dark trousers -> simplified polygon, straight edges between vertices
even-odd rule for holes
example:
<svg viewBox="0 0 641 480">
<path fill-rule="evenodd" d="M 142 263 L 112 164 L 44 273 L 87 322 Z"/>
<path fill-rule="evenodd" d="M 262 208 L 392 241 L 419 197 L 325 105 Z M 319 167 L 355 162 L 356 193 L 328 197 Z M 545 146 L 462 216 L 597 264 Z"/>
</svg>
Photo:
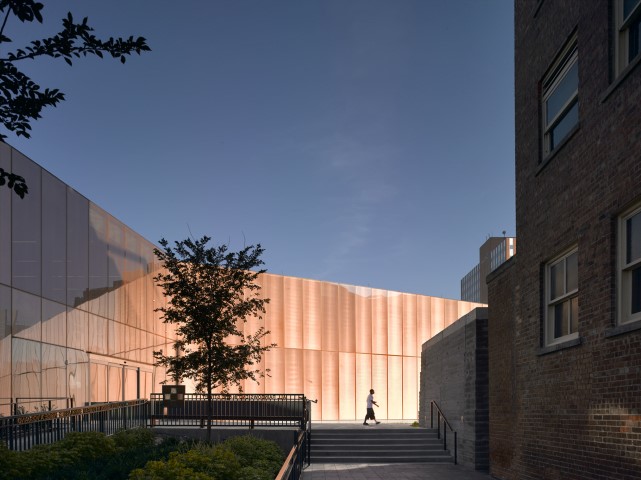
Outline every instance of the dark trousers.
<svg viewBox="0 0 641 480">
<path fill-rule="evenodd" d="M 367 413 L 364 421 L 366 422 L 369 419 L 376 421 L 374 410 L 373 408 L 367 408 Z"/>
</svg>

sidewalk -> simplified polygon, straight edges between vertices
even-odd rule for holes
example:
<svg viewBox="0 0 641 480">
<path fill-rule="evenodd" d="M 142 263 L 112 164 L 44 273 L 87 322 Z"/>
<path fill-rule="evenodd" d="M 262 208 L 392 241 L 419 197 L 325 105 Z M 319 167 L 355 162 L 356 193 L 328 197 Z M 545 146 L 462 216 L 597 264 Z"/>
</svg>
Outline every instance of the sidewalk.
<svg viewBox="0 0 641 480">
<path fill-rule="evenodd" d="M 471 470 L 459 465 L 449 464 L 407 463 L 405 464 L 372 464 L 368 465 L 358 464 L 312 464 L 303 471 L 302 480 L 425 480 L 490 480 L 491 476 Z"/>
</svg>

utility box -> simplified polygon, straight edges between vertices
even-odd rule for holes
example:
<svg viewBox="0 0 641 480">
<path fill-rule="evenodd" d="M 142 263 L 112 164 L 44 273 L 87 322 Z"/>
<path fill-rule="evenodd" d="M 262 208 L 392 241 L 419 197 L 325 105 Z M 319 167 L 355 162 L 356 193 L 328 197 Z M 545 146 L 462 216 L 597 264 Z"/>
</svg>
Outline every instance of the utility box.
<svg viewBox="0 0 641 480">
<path fill-rule="evenodd" d="M 185 385 L 162 385 L 163 405 L 164 407 L 179 408 L 183 408 L 185 400 Z"/>
</svg>

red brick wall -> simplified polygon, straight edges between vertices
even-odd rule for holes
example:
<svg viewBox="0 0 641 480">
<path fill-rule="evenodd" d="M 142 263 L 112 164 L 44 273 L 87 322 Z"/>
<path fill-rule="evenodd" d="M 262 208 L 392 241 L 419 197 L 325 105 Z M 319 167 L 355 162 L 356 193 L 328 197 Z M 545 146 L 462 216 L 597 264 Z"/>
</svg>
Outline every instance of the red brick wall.
<svg viewBox="0 0 641 480">
<path fill-rule="evenodd" d="M 491 473 L 502 479 L 641 479 L 641 329 L 610 337 L 616 322 L 616 228 L 618 216 L 630 205 L 641 200 L 641 65 L 615 85 L 611 72 L 612 48 L 609 1 L 595 0 L 516 0 L 515 8 L 516 221 L 519 250 L 516 262 L 491 277 L 489 295 L 490 375 L 490 445 Z M 579 129 L 544 166 L 540 163 L 539 84 L 557 54 L 575 30 L 578 38 L 579 85 Z M 544 264 L 571 245 L 578 245 L 579 279 L 579 325 L 580 345 L 545 354 L 541 349 L 543 336 L 542 296 Z"/>
</svg>

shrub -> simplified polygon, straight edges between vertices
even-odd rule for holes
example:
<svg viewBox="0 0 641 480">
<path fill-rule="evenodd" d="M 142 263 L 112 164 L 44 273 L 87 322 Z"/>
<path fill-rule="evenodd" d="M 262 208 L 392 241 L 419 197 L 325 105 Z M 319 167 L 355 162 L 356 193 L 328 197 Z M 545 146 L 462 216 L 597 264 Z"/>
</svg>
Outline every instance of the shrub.
<svg viewBox="0 0 641 480">
<path fill-rule="evenodd" d="M 157 442 L 154 433 L 149 429 L 137 428 L 129 430 L 121 430 L 112 436 L 116 450 L 116 454 L 106 458 L 103 465 L 96 465 L 91 480 L 126 479 L 132 470 L 143 467 L 147 462 L 157 460 L 166 459 L 170 451 L 178 449 L 179 442 L 174 439 L 167 439 Z"/>
<path fill-rule="evenodd" d="M 20 470 L 20 461 L 16 452 L 9 450 L 4 443 L 0 442 L 0 478 L 1 480 L 18 478 Z"/>
<path fill-rule="evenodd" d="M 248 436 L 233 437 L 220 444 L 215 445 L 201 444 L 193 445 L 191 449 L 185 452 L 175 452 L 170 454 L 169 459 L 165 462 L 149 462 L 144 469 L 133 470 L 129 478 L 135 480 L 163 480 L 177 478 L 225 480 L 273 480 L 282 466 L 284 455 L 276 443 Z"/>
<path fill-rule="evenodd" d="M 241 464 L 250 467 L 270 473 L 272 479 L 277 475 L 283 463 L 285 456 L 279 446 L 274 442 L 261 439 L 251 435 L 244 435 L 229 438 L 223 443 L 228 447 L 239 457 Z"/>
<path fill-rule="evenodd" d="M 145 468 L 132 471 L 129 478 L 137 480 L 168 480 L 178 478 L 198 480 L 240 480 L 237 474 L 240 469 L 240 463 L 233 452 L 221 445 L 212 446 L 201 444 L 185 452 L 172 452 L 166 462 L 156 461 L 148 463 Z"/>
<path fill-rule="evenodd" d="M 37 446 L 28 451 L 16 452 L 8 450 L 4 444 L 0 444 L 0 480 L 39 479 L 65 479 L 98 480 L 131 478 L 137 480 L 173 480 L 178 478 L 188 480 L 272 480 L 278 472 L 285 456 L 276 443 L 260 439 L 249 435 L 229 438 L 225 442 L 214 445 L 201 443 L 193 444 L 182 444 L 171 438 L 158 442 L 152 431 L 145 429 L 134 429 L 119 432 L 111 437 L 95 432 L 71 432 L 62 440 L 54 444 Z"/>
</svg>

